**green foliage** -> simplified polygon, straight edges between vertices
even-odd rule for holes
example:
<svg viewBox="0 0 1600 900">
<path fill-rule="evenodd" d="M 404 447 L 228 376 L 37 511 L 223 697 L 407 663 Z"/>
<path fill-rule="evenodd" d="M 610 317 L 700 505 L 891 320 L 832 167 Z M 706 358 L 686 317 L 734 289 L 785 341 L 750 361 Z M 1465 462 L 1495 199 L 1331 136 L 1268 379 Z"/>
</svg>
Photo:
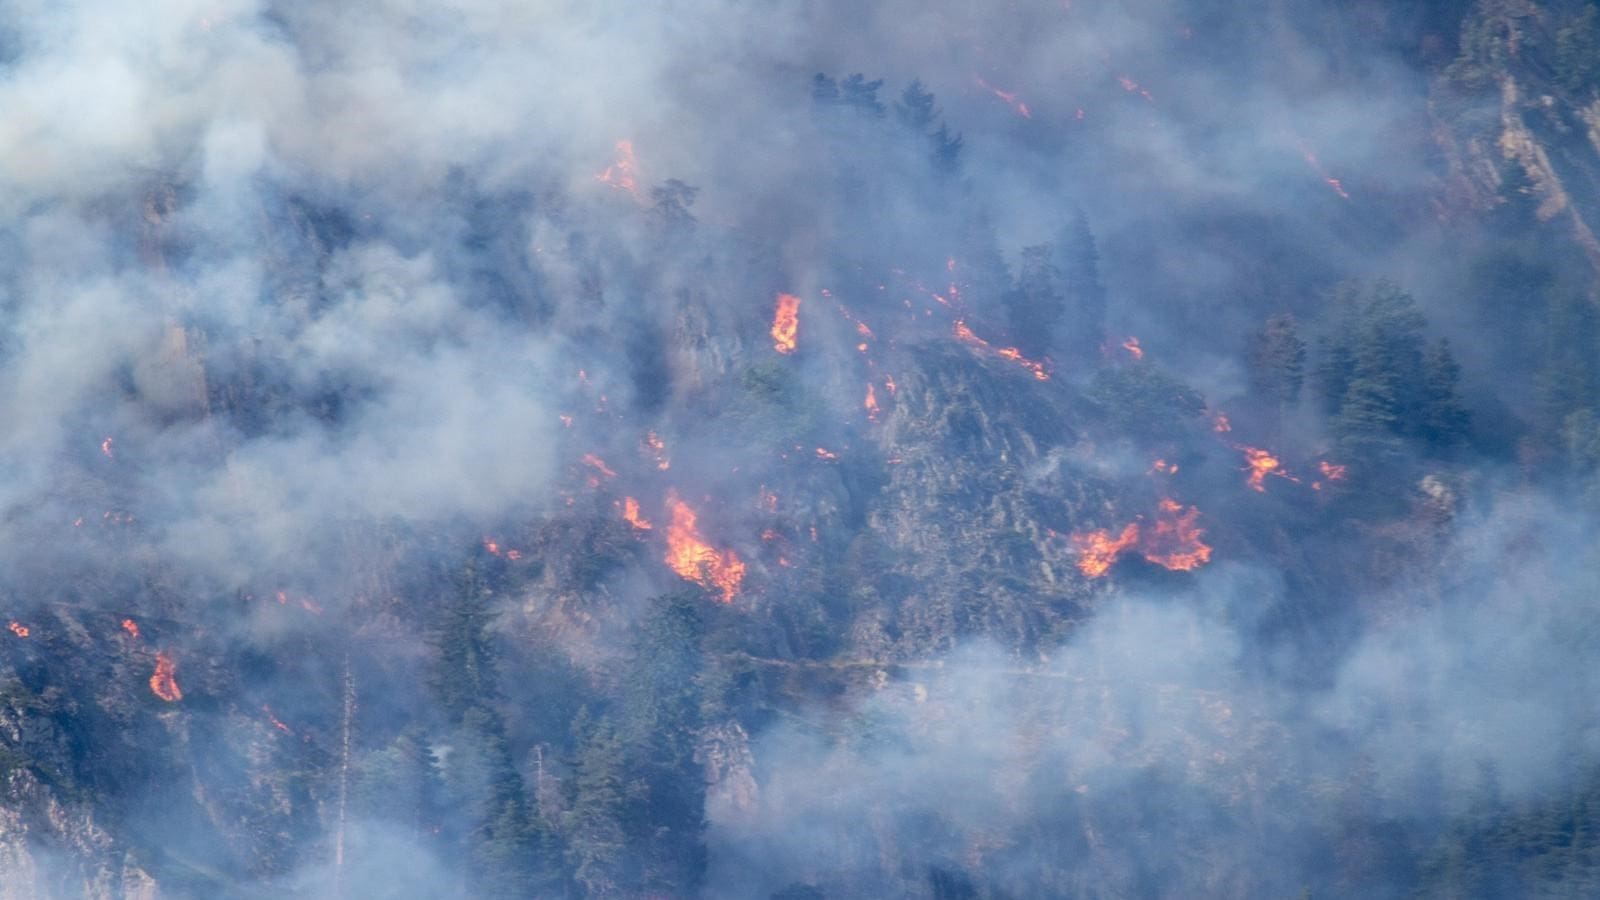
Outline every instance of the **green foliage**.
<svg viewBox="0 0 1600 900">
<path fill-rule="evenodd" d="M 1200 421 L 1206 405 L 1200 394 L 1179 380 L 1152 365 L 1141 363 L 1135 365 L 1107 368 L 1096 373 L 1089 390 L 1089 398 L 1101 408 L 1114 428 L 1125 434 L 1152 440 L 1178 438 Z"/>
<path fill-rule="evenodd" d="M 1055 248 L 1055 260 L 1060 272 L 1060 279 L 1067 306 L 1061 345 L 1071 356 L 1088 359 L 1098 353 L 1104 337 L 1107 296 L 1099 271 L 1099 256 L 1094 237 L 1086 217 L 1081 210 L 1075 210 L 1070 221 L 1057 240 Z"/>
<path fill-rule="evenodd" d="M 1054 335 L 1065 310 L 1065 300 L 1062 274 L 1053 261 L 1054 249 L 1048 244 L 1027 247 L 1023 250 L 1016 287 L 1006 297 L 1013 341 L 1024 355 L 1035 358 L 1049 355 L 1054 347 Z"/>
<path fill-rule="evenodd" d="M 584 889 L 586 896 L 599 898 L 619 896 L 623 879 L 622 864 L 626 839 L 621 826 L 624 796 L 624 756 L 622 743 L 608 718 L 592 719 L 585 708 L 574 721 L 573 730 L 580 748 L 576 762 L 577 773 L 570 805 L 561 819 L 566 846 L 566 858 L 574 880 Z"/>
<path fill-rule="evenodd" d="M 1307 351 L 1306 343 L 1299 337 L 1297 324 L 1291 315 L 1278 314 L 1268 318 L 1262 327 L 1247 337 L 1245 352 L 1246 371 L 1252 393 L 1260 400 L 1280 408 L 1290 406 L 1298 401 L 1304 380 Z"/>
<path fill-rule="evenodd" d="M 1576 93 L 1593 91 L 1600 76 L 1600 9 L 1590 4 L 1567 18 L 1555 32 L 1553 52 L 1555 79 L 1567 91 Z"/>
</svg>

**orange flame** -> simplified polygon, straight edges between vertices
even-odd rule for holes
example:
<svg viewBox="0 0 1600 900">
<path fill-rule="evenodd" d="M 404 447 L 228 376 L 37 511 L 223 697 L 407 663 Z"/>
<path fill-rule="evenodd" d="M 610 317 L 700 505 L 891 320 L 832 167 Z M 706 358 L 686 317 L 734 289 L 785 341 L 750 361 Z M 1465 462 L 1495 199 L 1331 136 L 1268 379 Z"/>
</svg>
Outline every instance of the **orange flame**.
<svg viewBox="0 0 1600 900">
<path fill-rule="evenodd" d="M 1093 578 L 1104 576 L 1121 553 L 1133 547 L 1138 543 L 1140 532 L 1137 523 L 1130 523 L 1114 538 L 1107 529 L 1101 529 L 1090 532 L 1072 534 L 1069 539 L 1080 555 L 1076 565 L 1086 576 Z"/>
<path fill-rule="evenodd" d="M 20 638 L 28 638 L 30 634 L 30 630 L 13 619 L 8 626 L 10 631 Z"/>
<path fill-rule="evenodd" d="M 736 595 L 746 572 L 746 564 L 731 550 L 717 551 L 703 540 L 696 529 L 697 514 L 673 492 L 668 493 L 667 503 L 672 515 L 667 533 L 668 551 L 664 560 L 680 577 L 699 584 L 706 589 L 720 591 L 722 603 L 730 603 Z"/>
<path fill-rule="evenodd" d="M 1170 463 L 1163 459 L 1157 459 L 1152 464 L 1150 472 L 1172 475 L 1178 471 L 1178 466 L 1174 463 Z"/>
<path fill-rule="evenodd" d="M 1213 431 L 1217 433 L 1226 433 L 1231 432 L 1231 424 L 1228 418 L 1225 414 L 1218 412 L 1213 419 Z"/>
<path fill-rule="evenodd" d="M 587 453 L 582 456 L 581 461 L 585 464 L 594 468 L 607 478 L 612 478 L 616 477 L 616 472 L 609 468 L 603 460 L 593 453 Z"/>
<path fill-rule="evenodd" d="M 981 76 L 976 79 L 979 85 L 1003 101 L 1015 111 L 1021 118 L 1031 119 L 1031 112 L 1026 103 L 1019 99 L 1017 93 L 1004 91 L 989 85 Z"/>
<path fill-rule="evenodd" d="M 1137 337 L 1131 336 L 1120 345 L 1128 352 L 1135 361 L 1143 360 L 1144 352 Z"/>
<path fill-rule="evenodd" d="M 1336 481 L 1341 480 L 1346 476 L 1347 468 L 1345 465 L 1333 464 L 1324 460 L 1319 462 L 1319 471 L 1330 481 Z"/>
<path fill-rule="evenodd" d="M 897 388 L 896 384 L 892 376 L 885 375 L 885 386 L 888 393 L 891 396 L 895 395 Z"/>
<path fill-rule="evenodd" d="M 164 652 L 157 652 L 156 657 L 156 664 L 154 672 L 149 680 L 150 688 L 155 695 L 166 702 L 173 702 L 181 700 L 183 695 L 175 679 L 175 662 Z"/>
<path fill-rule="evenodd" d="M 621 504 L 623 519 L 636 530 L 649 530 L 653 528 L 652 524 L 640 515 L 638 500 L 630 496 L 624 498 Z"/>
<path fill-rule="evenodd" d="M 1258 492 L 1265 492 L 1264 479 L 1270 475 L 1299 483 L 1299 479 L 1284 470 L 1279 459 L 1266 450 L 1250 447 L 1239 447 L 1246 455 L 1248 476 L 1247 483 L 1250 488 Z"/>
<path fill-rule="evenodd" d="M 869 421 L 877 422 L 879 416 L 880 408 L 876 398 L 874 384 L 868 383 L 867 389 L 863 405 Z"/>
<path fill-rule="evenodd" d="M 670 461 L 665 454 L 665 448 L 664 441 L 653 430 L 648 432 L 642 441 L 642 445 L 655 460 L 657 469 L 664 471 L 670 469 Z"/>
<path fill-rule="evenodd" d="M 1340 180 L 1331 176 L 1323 167 L 1314 152 L 1304 140 L 1298 142 L 1300 151 L 1310 167 L 1336 193 L 1343 199 L 1347 201 L 1352 200 L 1349 194 L 1344 188 Z"/>
<path fill-rule="evenodd" d="M 124 618 L 121 623 L 121 627 L 130 635 L 137 640 L 140 636 L 140 632 L 139 627 L 135 621 L 130 618 Z"/>
<path fill-rule="evenodd" d="M 1181 505 L 1169 498 L 1163 498 L 1158 505 L 1158 515 L 1154 528 L 1147 531 L 1141 549 L 1147 560 L 1173 571 L 1191 571 L 1209 562 L 1213 548 L 1200 541 L 1205 531 L 1195 525 L 1199 515 L 1198 507 L 1189 507 L 1186 512 Z"/>
<path fill-rule="evenodd" d="M 276 717 L 269 705 L 263 703 L 262 710 L 274 727 L 286 734 L 292 734 L 292 731 L 289 727 Z"/>
<path fill-rule="evenodd" d="M 818 459 L 826 461 L 838 460 L 838 454 L 821 447 L 816 447 L 815 452 Z"/>
<path fill-rule="evenodd" d="M 798 310 L 801 300 L 798 296 L 781 292 L 777 298 L 777 305 L 770 333 L 774 341 L 774 347 L 780 354 L 790 354 L 797 348 Z"/>
<path fill-rule="evenodd" d="M 1025 358 L 1016 347 L 1011 347 L 995 349 L 990 343 L 975 335 L 962 319 L 954 322 L 954 334 L 957 339 L 973 346 L 993 352 L 1001 358 L 1016 362 L 1031 372 L 1036 380 L 1049 381 L 1049 375 L 1042 364 Z"/>
<path fill-rule="evenodd" d="M 103 439 L 101 446 L 101 450 L 104 456 L 108 458 L 113 458 L 113 453 L 112 447 L 113 443 L 113 438 L 108 436 Z"/>
<path fill-rule="evenodd" d="M 640 199 L 637 182 L 637 162 L 631 140 L 620 140 L 616 145 L 617 155 L 614 163 L 595 176 L 596 180 L 619 190 L 623 190 L 633 196 L 636 200 Z"/>
</svg>

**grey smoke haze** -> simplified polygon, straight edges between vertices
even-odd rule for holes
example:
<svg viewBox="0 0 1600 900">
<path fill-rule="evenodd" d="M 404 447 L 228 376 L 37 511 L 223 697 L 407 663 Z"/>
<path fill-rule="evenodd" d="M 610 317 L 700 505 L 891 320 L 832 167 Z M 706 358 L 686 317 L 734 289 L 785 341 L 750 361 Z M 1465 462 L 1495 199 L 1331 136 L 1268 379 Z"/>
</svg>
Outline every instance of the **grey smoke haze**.
<svg viewBox="0 0 1600 900">
<path fill-rule="evenodd" d="M 919 279 L 936 279 L 961 236 L 957 204 L 993 215 L 1004 259 L 1055 236 L 1081 208 L 1099 237 L 1113 323 L 1218 403 L 1242 392 L 1236 337 L 1254 323 L 1231 309 L 1242 295 L 1311 316 L 1334 277 L 1400 274 L 1432 313 L 1447 314 L 1453 275 L 1426 194 L 1435 187 L 1421 128 L 1425 78 L 1390 48 L 1324 50 L 1284 23 L 1317 21 L 1315 4 L 1217 3 L 1209 21 L 1185 21 L 1177 1 L 963 4 L 687 0 L 653 4 L 569 2 L 5 2 L 0 7 L 0 593 L 17 608 L 157 582 L 174 617 L 224 634 L 317 632 L 233 611 L 222 598 L 287 590 L 330 611 L 400 589 L 374 573 L 402 552 L 467 547 L 491 534 L 531 543 L 531 518 L 591 507 L 579 454 L 599 453 L 660 524 L 666 486 L 707 505 L 701 514 L 767 578 L 784 576 L 759 558 L 760 490 L 778 487 L 797 506 L 846 476 L 790 465 L 819 447 L 863 448 L 851 323 L 835 319 L 823 289 L 878 331 L 884 358 L 948 331 L 892 305 Z M 1573 776 L 1562 760 L 1595 753 L 1593 645 L 1583 619 L 1593 591 L 1593 522 L 1533 496 L 1522 509 L 1488 508 L 1451 540 L 1452 591 L 1420 600 L 1403 584 L 1360 599 L 1334 665 L 1303 684 L 1284 674 L 1313 666 L 1262 633 L 1294 588 L 1251 562 L 1218 564 L 1191 585 L 1105 594 L 1088 624 L 1033 656 L 978 642 L 752 735 L 755 799 L 711 803 L 709 896 L 761 896 L 795 882 L 845 884 L 889 853 L 910 870 L 992 864 L 996 885 L 1028 885 L 1030 861 L 1065 853 L 1134 894 L 1165 873 L 1176 883 L 1295 891 L 1326 866 L 1311 820 L 1353 799 L 1316 791 L 1370 769 L 1375 816 L 1441 818 L 1493 768 L 1509 795 L 1534 798 Z M 958 200 L 931 198 L 912 174 L 864 188 L 835 169 L 911 171 L 926 154 L 812 114 L 809 79 L 817 72 L 885 79 L 884 102 L 920 77 L 966 145 Z M 703 384 L 771 356 L 765 329 L 777 290 L 804 295 L 798 412 L 754 411 Z M 434 859 L 405 828 L 355 816 L 351 841 L 365 850 L 346 887 L 456 890 L 459 862 Z M 1129 448 L 1057 447 L 1033 478 L 1132 482 L 1149 463 Z M 324 659 L 254 686 L 336 706 L 337 665 Z M 648 190 L 674 177 L 698 188 L 693 231 L 660 228 Z M 625 613 L 676 580 L 652 559 L 604 582 Z M 597 180 L 625 139 L 637 153 L 639 199 Z M 594 664 L 620 653 L 615 637 L 573 631 L 562 653 Z M 284 886 L 331 895 L 334 874 L 318 859 Z M 638 442 L 652 428 L 666 438 L 672 475 L 657 474 Z M 1298 258 L 1303 280 L 1262 279 L 1260 258 Z M 1004 320 L 996 296 L 966 298 L 979 326 Z M 823 500 L 806 514 L 825 523 L 867 516 Z M 1054 359 L 1060 381 L 1077 383 L 1098 361 Z M 399 687 L 366 703 L 380 721 L 406 702 Z M 1285 444 L 1320 447 L 1324 436 L 1291 421 Z M 395 642 L 395 671 L 426 655 L 410 638 Z M 1256 244 L 1221 236 L 1222 223 L 1251 223 Z M 515 598 L 509 614 L 554 615 L 530 598 Z M 239 738 L 264 727 L 232 718 L 216 727 Z M 1087 809 L 1122 833 L 1084 832 Z M 1029 116 L 990 89 L 1017 93 Z"/>
</svg>

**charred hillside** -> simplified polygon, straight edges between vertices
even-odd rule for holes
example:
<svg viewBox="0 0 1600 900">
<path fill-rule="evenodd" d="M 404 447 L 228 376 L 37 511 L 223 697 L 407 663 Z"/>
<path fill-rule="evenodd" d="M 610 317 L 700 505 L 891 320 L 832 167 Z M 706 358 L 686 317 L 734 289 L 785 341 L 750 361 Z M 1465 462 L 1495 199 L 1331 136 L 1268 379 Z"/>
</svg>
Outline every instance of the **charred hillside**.
<svg viewBox="0 0 1600 900">
<path fill-rule="evenodd" d="M 1595 517 L 1600 514 L 1600 6 L 1590 2 L 1017 4 L 1002 11 L 827 3 L 815 11 L 699 0 L 656 11 L 481 3 L 358 12 L 275 2 L 126 14 L 84 4 L 4 12 L 0 48 L 0 510 L 0 897 L 496 897 L 1587 896 L 1600 884 Z"/>
</svg>

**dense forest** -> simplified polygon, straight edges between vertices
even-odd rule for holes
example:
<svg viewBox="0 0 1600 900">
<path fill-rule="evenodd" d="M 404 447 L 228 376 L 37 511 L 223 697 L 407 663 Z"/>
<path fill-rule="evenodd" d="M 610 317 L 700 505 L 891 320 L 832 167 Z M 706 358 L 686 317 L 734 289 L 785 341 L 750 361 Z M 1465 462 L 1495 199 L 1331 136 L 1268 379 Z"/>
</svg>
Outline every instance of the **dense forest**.
<svg viewBox="0 0 1600 900">
<path fill-rule="evenodd" d="M 0 5 L 0 623 L 0 898 L 483 898 L 1600 897 L 1600 214 L 1600 4 L 1592 0 L 824 2 L 306 4 L 292 0 Z"/>
</svg>

